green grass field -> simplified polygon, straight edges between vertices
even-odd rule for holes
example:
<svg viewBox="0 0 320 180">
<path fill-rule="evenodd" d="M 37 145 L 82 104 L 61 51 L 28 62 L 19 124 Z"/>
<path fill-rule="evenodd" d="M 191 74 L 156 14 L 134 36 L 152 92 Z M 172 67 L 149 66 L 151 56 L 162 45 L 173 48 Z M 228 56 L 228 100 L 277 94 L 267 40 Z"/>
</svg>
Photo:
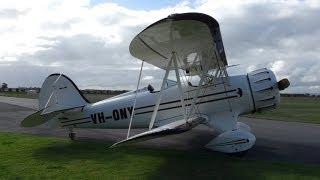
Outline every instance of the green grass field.
<svg viewBox="0 0 320 180">
<path fill-rule="evenodd" d="M 0 179 L 198 179 L 270 179 L 274 180 L 281 179 L 288 179 L 292 180 L 297 179 L 320 179 L 320 166 L 315 165 L 293 164 L 278 162 L 272 162 L 248 160 L 242 159 L 205 151 L 200 151 L 199 153 L 170 150 L 164 150 L 133 147 L 123 147 L 111 149 L 108 148 L 109 144 L 98 142 L 92 142 L 80 141 L 74 142 L 64 139 L 34 136 L 9 133 L 0 133 Z"/>
<path fill-rule="evenodd" d="M 320 98 L 310 97 L 281 97 L 281 101 L 280 106 L 279 108 L 273 111 L 251 114 L 253 115 L 248 115 L 248 117 L 254 117 L 259 118 L 276 120 L 289 121 L 301 122 L 312 123 L 320 123 Z"/>
</svg>

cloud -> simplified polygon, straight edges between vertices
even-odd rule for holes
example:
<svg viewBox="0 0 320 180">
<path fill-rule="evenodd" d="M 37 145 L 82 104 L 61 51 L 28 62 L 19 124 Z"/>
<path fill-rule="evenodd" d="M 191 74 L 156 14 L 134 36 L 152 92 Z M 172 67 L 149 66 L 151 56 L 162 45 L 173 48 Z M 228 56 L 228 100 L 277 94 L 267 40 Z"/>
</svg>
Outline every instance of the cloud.
<svg viewBox="0 0 320 180">
<path fill-rule="evenodd" d="M 4 9 L 0 10 L 0 19 L 3 18 L 17 18 L 18 16 L 26 14 L 28 10 L 20 11 L 16 9 Z"/>
<path fill-rule="evenodd" d="M 316 19 L 320 16 L 319 5 L 313 1 L 279 1 L 275 2 L 261 1 L 247 1 L 247 3 L 242 3 L 235 6 L 240 10 L 232 13 L 226 12 L 218 13 L 218 17 L 222 19 L 220 21 L 227 57 L 230 64 L 242 64 L 237 71 L 244 72 L 256 68 L 267 67 L 274 70 L 278 79 L 286 77 L 291 81 L 291 87 L 286 91 L 297 92 L 308 92 L 319 93 L 320 89 L 315 88 L 320 84 L 320 72 L 314 69 L 320 65 L 319 59 L 320 55 L 318 42 L 320 42 L 320 24 Z M 214 12 L 210 14 L 214 17 Z"/>
<path fill-rule="evenodd" d="M 289 1 L 233 1 L 217 0 L 213 1 L 199 0 L 195 2 L 183 1 L 174 5 L 155 10 L 143 10 L 131 9 L 115 3 L 102 2 L 94 5 L 88 0 L 77 1 L 61 0 L 25 1 L 14 0 L 0 3 L 0 81 L 6 81 L 11 86 L 40 86 L 45 77 L 51 73 L 60 72 L 70 76 L 81 88 L 118 89 L 135 89 L 140 66 L 140 62 L 131 56 L 128 49 L 131 39 L 144 28 L 150 24 L 173 13 L 190 12 L 202 12 L 210 15 L 219 21 L 229 64 L 241 64 L 229 70 L 238 73 L 245 73 L 256 68 L 267 67 L 274 70 L 278 78 L 289 78 L 292 86 L 286 91 L 295 92 L 320 92 L 320 45 L 320 23 L 316 20 L 320 15 L 320 8 L 319 1 L 301 1 L 297 0 Z M 161 80 L 163 71 L 146 64 L 142 82 L 142 86 L 152 82 L 157 85 Z"/>
</svg>

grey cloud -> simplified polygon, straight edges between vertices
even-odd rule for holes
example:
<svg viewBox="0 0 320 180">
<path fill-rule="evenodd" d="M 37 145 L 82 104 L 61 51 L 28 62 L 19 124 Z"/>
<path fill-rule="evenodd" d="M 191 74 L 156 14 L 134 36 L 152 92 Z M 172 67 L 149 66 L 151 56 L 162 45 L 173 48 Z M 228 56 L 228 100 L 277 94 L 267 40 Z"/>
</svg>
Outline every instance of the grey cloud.
<svg viewBox="0 0 320 180">
<path fill-rule="evenodd" d="M 17 18 L 18 16 L 26 14 L 29 11 L 27 10 L 21 11 L 14 9 L 4 9 L 0 10 L 0 18 Z"/>
<path fill-rule="evenodd" d="M 41 46 L 47 49 L 38 51 L 33 54 L 24 54 L 19 57 L 19 63 L 31 63 L 37 62 L 43 66 L 34 65 L 27 68 L 33 74 L 42 73 L 42 78 L 54 72 L 63 73 L 75 79 L 79 86 L 83 88 L 90 87 L 98 87 L 108 89 L 134 89 L 136 85 L 140 63 L 140 61 L 131 56 L 129 52 L 128 47 L 132 37 L 125 39 L 125 42 L 110 45 L 100 38 L 86 34 L 82 34 L 70 37 L 58 37 L 52 38 L 40 37 L 43 39 L 50 41 L 57 42 L 52 45 Z M 143 76 L 153 76 L 152 84 L 159 84 L 162 71 L 150 69 L 150 65 L 146 64 L 146 67 L 143 73 Z M 147 81 L 142 81 L 140 86 L 145 86 L 151 82 Z M 42 84 L 36 83 L 31 83 L 35 85 L 39 86 Z M 20 76 L 20 79 L 26 79 L 27 77 Z M 10 75 L 13 71 L 6 70 Z M 55 62 L 58 66 L 52 66 Z M 13 66 L 17 68 L 18 64 Z M 63 66 L 59 66 L 60 63 Z"/>
<path fill-rule="evenodd" d="M 70 77 L 80 88 L 84 89 L 90 87 L 96 87 L 104 89 L 135 89 L 137 81 L 139 71 L 132 69 L 123 69 L 113 65 L 113 68 L 108 68 L 97 66 L 93 66 L 87 67 L 79 65 L 67 66 L 40 66 L 34 65 L 30 63 L 24 62 L 12 62 L 11 66 L 0 64 L 0 82 L 5 82 L 9 84 L 9 87 L 13 87 L 24 86 L 28 87 L 30 86 L 34 87 L 35 86 L 40 87 L 43 82 L 47 76 L 53 73 L 62 73 Z M 147 69 L 143 72 L 143 76 L 153 76 L 156 78 L 149 81 L 150 80 L 142 80 L 140 87 L 144 87 L 150 83 L 155 85 L 160 83 L 160 78 L 163 74 L 162 70 L 153 70 Z M 140 64 L 137 64 L 137 69 Z"/>
<path fill-rule="evenodd" d="M 108 44 L 101 39 L 97 37 L 91 35 L 85 34 L 81 34 L 70 37 L 63 37 L 49 38 L 54 42 L 53 45 L 45 45 L 46 49 L 38 51 L 34 54 L 21 56 L 20 60 L 35 61 L 39 62 L 43 64 L 49 64 L 54 62 L 63 64 L 64 65 L 71 65 L 80 64 L 83 66 L 89 66 L 110 65 L 123 64 L 124 62 L 128 63 L 127 59 L 129 58 L 127 47 L 122 44 L 112 45 Z"/>
<path fill-rule="evenodd" d="M 42 28 L 45 29 L 53 30 L 58 29 L 66 30 L 70 29 L 72 24 L 76 23 L 81 21 L 81 19 L 77 18 L 73 18 L 75 19 L 68 20 L 64 22 L 60 23 L 47 22 L 43 24 L 42 23 Z"/>
<path fill-rule="evenodd" d="M 320 92 L 320 23 L 317 21 L 320 16 L 320 9 L 310 9 L 302 4 L 294 10 L 287 16 L 279 16 L 279 13 L 283 13 L 283 7 L 285 3 L 280 4 L 274 3 L 257 3 L 245 6 L 242 15 L 236 16 L 225 15 L 220 21 L 221 30 L 229 64 L 243 64 L 231 69 L 237 72 L 245 73 L 249 66 L 253 66 L 257 68 L 266 67 L 271 68 L 273 63 L 277 61 L 283 61 L 284 65 L 280 71 L 276 71 L 277 78 L 288 77 L 291 82 L 291 86 L 287 91 L 296 92 Z M 128 49 L 131 39 L 145 27 L 149 24 L 133 27 L 122 27 L 120 34 L 123 40 L 121 43 L 109 43 L 100 37 L 87 34 L 80 34 L 70 37 L 59 36 L 57 37 L 38 37 L 54 43 L 41 45 L 43 49 L 32 54 L 24 54 L 18 57 L 19 62 L 9 68 L 4 66 L 0 66 L 0 77 L 5 77 L 9 79 L 12 84 L 23 85 L 27 82 L 33 85 L 40 86 L 43 79 L 51 73 L 60 72 L 70 76 L 81 88 L 90 87 L 99 87 L 107 89 L 134 89 L 136 84 L 140 62 L 131 56 Z M 104 17 L 100 19 L 101 23 L 107 26 L 115 24 L 128 15 L 119 13 L 118 15 L 110 17 Z M 149 69 L 145 70 L 143 76 L 153 76 L 153 85 L 160 82 L 164 71 Z M 68 22 L 64 25 L 49 25 L 48 28 L 68 28 Z M 148 84 L 149 80 L 143 80 L 142 86 Z M 51 66 L 60 64 L 63 66 Z M 43 64 L 41 66 L 33 64 Z M 18 79 L 15 83 L 14 78 Z M 210 12 L 213 17 L 216 16 Z"/>
<path fill-rule="evenodd" d="M 40 87 L 42 83 L 46 76 L 55 72 L 54 68 L 41 67 L 32 65 L 33 64 L 26 63 L 14 62 L 9 66 L 0 64 L 0 83 L 5 82 L 7 83 L 9 87 Z"/>
<path fill-rule="evenodd" d="M 258 68 L 263 67 L 271 67 L 271 64 L 276 61 L 284 61 L 285 65 L 280 72 L 275 73 L 279 77 L 288 77 L 291 82 L 291 86 L 289 90 L 295 92 L 301 92 L 302 86 L 307 87 L 320 85 L 320 76 L 319 71 L 311 67 L 320 67 L 320 24 L 318 20 L 320 13 L 319 9 L 311 9 L 304 5 L 298 6 L 287 16 L 279 16 L 285 9 L 286 3 L 259 3 L 246 6 L 244 12 L 241 16 L 233 17 L 230 16 L 224 17 L 220 23 L 227 56 L 230 64 L 243 64 L 240 69 L 244 72 L 248 66 L 254 66 Z M 318 89 L 306 89 L 302 92 L 315 91 Z M 312 77 L 309 82 L 305 82 L 306 77 Z"/>
<path fill-rule="evenodd" d="M 292 16 L 281 18 L 274 18 L 275 14 L 278 14 L 281 9 L 278 9 L 271 4 L 267 5 L 261 4 L 256 4 L 248 7 L 242 16 L 223 18 L 225 19 L 221 22 L 222 32 L 225 36 L 225 44 L 229 47 L 234 47 L 230 53 L 237 53 L 234 55 L 240 54 L 244 51 L 254 48 L 274 48 L 278 47 L 280 42 L 287 38 L 291 38 L 302 41 L 298 50 L 309 50 L 311 46 L 310 41 L 315 41 L 320 39 L 312 35 L 319 33 L 320 25 L 317 21 L 317 19 L 320 15 L 320 10 L 311 10 L 302 8 L 296 10 Z M 308 42 L 305 42 L 305 37 L 313 36 Z M 304 37 L 301 39 L 298 37 Z"/>
<path fill-rule="evenodd" d="M 126 18 L 130 18 L 130 16 L 124 13 L 120 12 L 117 13 L 112 16 L 105 16 L 99 19 L 99 21 L 103 24 L 107 26 L 116 24 L 120 22 L 124 19 Z"/>
</svg>

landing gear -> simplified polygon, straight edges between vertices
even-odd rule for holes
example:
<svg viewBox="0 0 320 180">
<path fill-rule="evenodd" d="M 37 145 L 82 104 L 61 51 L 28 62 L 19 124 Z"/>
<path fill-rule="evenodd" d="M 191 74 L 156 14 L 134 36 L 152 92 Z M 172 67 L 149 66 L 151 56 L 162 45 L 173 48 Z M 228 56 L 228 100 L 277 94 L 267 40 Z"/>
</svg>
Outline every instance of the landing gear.
<svg viewBox="0 0 320 180">
<path fill-rule="evenodd" d="M 70 140 L 75 140 L 76 135 L 75 131 L 74 133 L 72 128 L 69 128 L 69 136 Z"/>
<path fill-rule="evenodd" d="M 245 156 L 248 152 L 248 150 L 243 151 L 234 153 L 229 153 L 227 154 L 231 157 L 236 157 L 240 158 L 245 157 Z"/>
<path fill-rule="evenodd" d="M 237 130 L 232 130 L 221 133 L 207 144 L 206 147 L 215 151 L 231 154 L 234 156 L 239 156 L 237 157 L 243 156 L 246 154 L 247 150 L 249 150 L 254 144 L 256 140 L 255 136 L 251 133 L 240 129 L 235 129 Z"/>
</svg>

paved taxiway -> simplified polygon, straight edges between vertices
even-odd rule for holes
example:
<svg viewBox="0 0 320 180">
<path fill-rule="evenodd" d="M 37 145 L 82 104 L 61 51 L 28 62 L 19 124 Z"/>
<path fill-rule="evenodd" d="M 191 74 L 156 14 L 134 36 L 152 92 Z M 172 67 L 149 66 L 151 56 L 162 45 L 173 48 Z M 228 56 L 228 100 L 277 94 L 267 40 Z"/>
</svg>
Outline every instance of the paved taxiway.
<svg viewBox="0 0 320 180">
<path fill-rule="evenodd" d="M 303 123 L 274 121 L 240 117 L 240 121 L 244 122 L 250 125 L 257 139 L 255 146 L 249 151 L 245 158 L 252 159 L 259 159 L 277 161 L 302 162 L 316 164 L 320 164 L 320 125 Z M 67 131 L 63 129 L 50 129 L 44 126 L 33 128 L 21 128 L 19 125 L 23 118 L 34 112 L 37 105 L 37 101 L 28 99 L 0 97 L 0 132 L 20 132 L 48 136 L 67 137 Z M 182 134 L 165 137 L 140 143 L 143 146 L 149 146 L 159 148 L 175 149 L 193 151 L 200 151 L 204 150 L 203 146 L 215 136 L 215 132 L 205 126 L 201 125 L 188 132 Z M 94 129 L 76 129 L 78 140 L 97 140 L 113 142 L 123 139 L 126 135 L 126 130 Z M 140 130 L 134 130 L 133 134 L 142 131 Z M 211 152 L 215 155 L 220 155 L 219 153 Z"/>
</svg>

